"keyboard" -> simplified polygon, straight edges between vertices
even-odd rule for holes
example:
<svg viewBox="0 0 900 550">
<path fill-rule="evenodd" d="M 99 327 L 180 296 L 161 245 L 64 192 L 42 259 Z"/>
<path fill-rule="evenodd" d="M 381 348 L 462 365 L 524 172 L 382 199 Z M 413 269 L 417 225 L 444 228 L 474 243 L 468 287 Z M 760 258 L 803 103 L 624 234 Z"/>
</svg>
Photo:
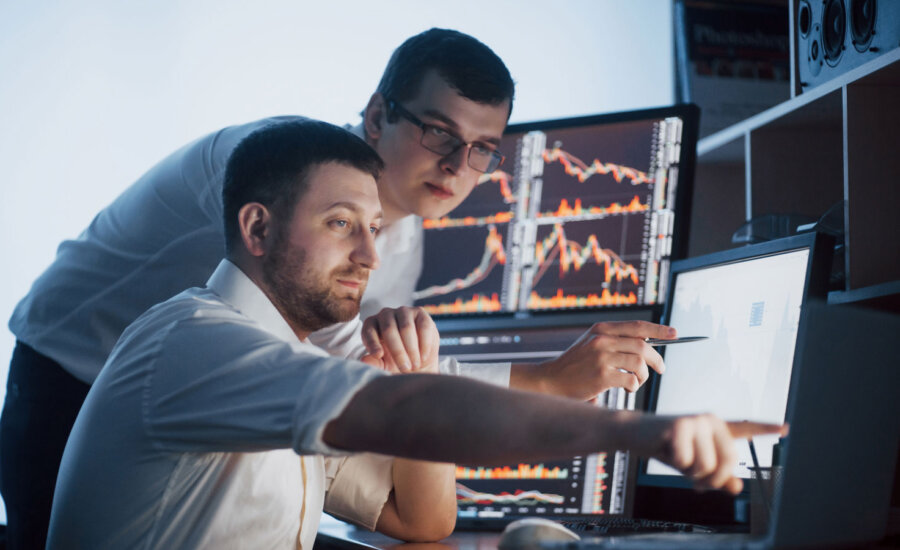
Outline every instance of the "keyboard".
<svg viewBox="0 0 900 550">
<path fill-rule="evenodd" d="M 714 529 L 700 525 L 659 520 L 652 520 L 637 518 L 629 518 L 617 516 L 606 516 L 602 517 L 580 520 L 569 520 L 559 522 L 564 526 L 578 534 L 587 536 L 610 535 L 621 535 L 647 533 L 676 532 L 687 533 L 715 533 Z"/>
</svg>

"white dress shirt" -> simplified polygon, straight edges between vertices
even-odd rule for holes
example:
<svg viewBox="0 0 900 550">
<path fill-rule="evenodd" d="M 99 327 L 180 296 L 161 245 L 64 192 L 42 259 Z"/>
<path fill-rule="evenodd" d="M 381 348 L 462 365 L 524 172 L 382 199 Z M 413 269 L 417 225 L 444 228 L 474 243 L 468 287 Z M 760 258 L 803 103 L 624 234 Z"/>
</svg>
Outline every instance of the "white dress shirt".
<svg viewBox="0 0 900 550">
<path fill-rule="evenodd" d="M 203 286 L 225 252 L 221 191 L 227 160 L 235 146 L 251 132 L 273 122 L 292 120 L 300 117 L 275 117 L 223 129 L 192 142 L 163 159 L 96 216 L 88 228 L 76 239 L 61 243 L 55 261 L 34 283 L 29 293 L 19 302 L 8 324 L 18 339 L 59 363 L 67 372 L 87 383 L 93 382 L 123 330 L 146 309 L 190 287 Z M 410 215 L 384 228 L 375 240 L 382 267 L 372 273 L 361 307 L 364 317 L 383 308 L 412 304 L 412 294 L 421 270 L 423 258 L 423 232 L 420 218 Z M 311 337 L 312 341 L 333 355 L 361 357 L 361 342 L 356 341 L 360 320 L 355 320 Z M 509 384 L 509 365 L 467 366 L 444 360 L 441 365 L 443 372 L 468 376 L 504 386 Z"/>
<path fill-rule="evenodd" d="M 126 330 L 94 384 L 73 428 L 62 462 L 53 506 L 48 548 L 297 548 L 312 548 L 322 509 L 372 529 L 392 488 L 391 458 L 368 454 L 346 456 L 322 442 L 322 431 L 364 384 L 385 373 L 363 364 L 332 358 L 313 345 L 298 339 L 266 295 L 233 264 L 223 260 L 204 289 L 194 288 L 150 309 Z"/>
</svg>

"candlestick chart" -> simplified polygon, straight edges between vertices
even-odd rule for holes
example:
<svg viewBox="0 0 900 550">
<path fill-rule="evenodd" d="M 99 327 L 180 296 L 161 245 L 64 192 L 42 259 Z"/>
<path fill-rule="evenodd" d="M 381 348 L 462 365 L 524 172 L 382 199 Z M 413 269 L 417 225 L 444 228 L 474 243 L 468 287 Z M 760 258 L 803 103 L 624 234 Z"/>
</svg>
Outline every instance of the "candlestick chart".
<svg viewBox="0 0 900 550">
<path fill-rule="evenodd" d="M 549 467 L 544 464 L 533 465 L 520 463 L 516 466 L 480 467 L 456 466 L 456 478 L 465 480 L 474 479 L 568 479 L 570 470 L 564 466 Z"/>
<path fill-rule="evenodd" d="M 456 484 L 457 503 L 461 510 L 486 511 L 508 515 L 544 513 L 565 514 L 581 514 L 604 513 L 610 511 L 609 473 L 607 463 L 607 455 L 603 453 L 586 457 L 574 457 L 570 460 L 546 464 L 491 467 L 493 468 L 458 466 L 456 470 Z"/>
</svg>

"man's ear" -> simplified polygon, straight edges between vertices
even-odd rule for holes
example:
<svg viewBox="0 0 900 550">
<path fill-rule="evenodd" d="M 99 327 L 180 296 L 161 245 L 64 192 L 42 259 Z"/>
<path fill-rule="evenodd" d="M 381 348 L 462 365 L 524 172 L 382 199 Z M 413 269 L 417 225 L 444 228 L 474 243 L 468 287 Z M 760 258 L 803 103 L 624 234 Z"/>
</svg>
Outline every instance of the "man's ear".
<svg viewBox="0 0 900 550">
<path fill-rule="evenodd" d="M 364 112 L 364 124 L 365 132 L 370 144 L 373 145 L 381 137 L 383 126 L 386 122 L 387 110 L 387 106 L 382 94 L 377 92 L 372 94 Z"/>
<path fill-rule="evenodd" d="M 253 256 L 262 256 L 269 251 L 273 234 L 273 220 L 270 212 L 263 204 L 252 202 L 242 206 L 238 213 L 238 220 L 242 242 L 246 250 Z"/>
</svg>

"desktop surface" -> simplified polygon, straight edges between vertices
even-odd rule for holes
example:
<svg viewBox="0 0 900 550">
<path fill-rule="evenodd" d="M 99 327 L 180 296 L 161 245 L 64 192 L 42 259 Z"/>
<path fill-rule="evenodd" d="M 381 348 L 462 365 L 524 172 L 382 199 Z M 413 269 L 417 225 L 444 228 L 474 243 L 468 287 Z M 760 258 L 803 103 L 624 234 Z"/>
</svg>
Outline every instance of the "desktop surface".
<svg viewBox="0 0 900 550">
<path fill-rule="evenodd" d="M 335 550 L 368 548 L 391 549 L 397 548 L 429 550 L 452 549 L 486 550 L 497 548 L 500 540 L 500 532 L 472 531 L 455 530 L 451 536 L 438 542 L 430 543 L 407 543 L 376 532 L 371 532 L 336 520 L 322 525 L 319 530 L 315 545 L 316 550 Z"/>
<path fill-rule="evenodd" d="M 492 550 L 498 548 L 501 536 L 500 532 L 468 531 L 457 529 L 450 537 L 434 543 L 407 543 L 376 532 L 372 532 L 335 520 L 330 520 L 321 524 L 315 546 L 316 550 L 346 550 L 369 549 L 440 550 L 458 549 L 463 550 Z M 861 550 L 887 550 L 898 547 L 896 543 L 887 540 L 874 544 L 854 546 Z M 583 537 L 583 542 L 569 546 L 559 544 L 558 548 L 569 548 L 575 550 L 608 540 L 601 537 Z M 696 547 L 708 549 L 709 545 L 697 543 Z"/>
</svg>

